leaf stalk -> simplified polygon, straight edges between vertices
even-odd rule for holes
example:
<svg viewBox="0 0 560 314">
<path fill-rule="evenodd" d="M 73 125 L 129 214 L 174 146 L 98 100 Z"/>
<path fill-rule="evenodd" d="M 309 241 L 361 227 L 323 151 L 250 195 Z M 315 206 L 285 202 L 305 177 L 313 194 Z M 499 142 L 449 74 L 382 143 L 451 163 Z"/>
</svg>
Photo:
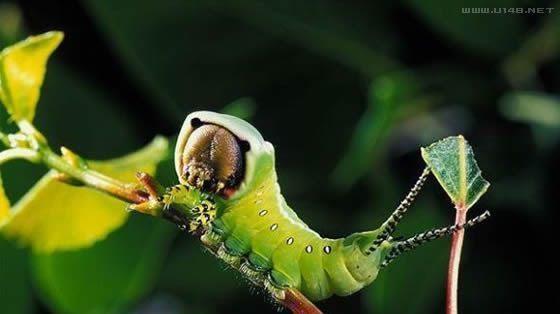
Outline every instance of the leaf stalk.
<svg viewBox="0 0 560 314">
<path fill-rule="evenodd" d="M 462 228 L 452 234 L 452 239 L 451 244 L 447 283 L 446 288 L 447 292 L 446 303 L 446 314 L 458 314 L 458 286 L 460 262 L 465 230 L 466 229 Z M 456 211 L 455 224 L 463 225 L 466 221 L 467 208 L 464 206 L 457 206 Z"/>
</svg>

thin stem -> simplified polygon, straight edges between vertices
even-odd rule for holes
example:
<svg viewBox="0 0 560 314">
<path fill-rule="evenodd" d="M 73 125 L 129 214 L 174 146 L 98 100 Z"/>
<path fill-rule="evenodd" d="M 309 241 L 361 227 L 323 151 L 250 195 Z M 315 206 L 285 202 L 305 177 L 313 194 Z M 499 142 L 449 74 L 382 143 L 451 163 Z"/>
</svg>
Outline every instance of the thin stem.
<svg viewBox="0 0 560 314">
<path fill-rule="evenodd" d="M 18 159 L 23 159 L 27 160 L 31 162 L 38 162 L 40 159 L 40 154 L 35 151 L 30 149 L 22 148 L 10 148 L 12 149 L 5 150 L 0 152 L 0 165 L 11 160 Z"/>
<path fill-rule="evenodd" d="M 459 271 L 464 235 L 464 228 L 462 228 L 453 233 L 452 237 L 449 263 L 448 270 L 447 288 L 446 309 L 446 314 L 458 314 L 458 309 L 457 302 Z M 463 225 L 466 221 L 466 217 L 467 209 L 463 207 L 457 207 L 456 213 L 455 224 Z"/>
<path fill-rule="evenodd" d="M 70 164 L 61 157 L 47 148 L 43 148 L 41 151 L 41 156 L 44 163 L 47 166 L 71 177 L 81 182 L 86 185 L 109 194 L 127 202 L 136 204 L 144 202 L 148 200 L 148 196 L 127 184 L 106 176 L 90 169 L 86 169 L 78 168 Z"/>
</svg>

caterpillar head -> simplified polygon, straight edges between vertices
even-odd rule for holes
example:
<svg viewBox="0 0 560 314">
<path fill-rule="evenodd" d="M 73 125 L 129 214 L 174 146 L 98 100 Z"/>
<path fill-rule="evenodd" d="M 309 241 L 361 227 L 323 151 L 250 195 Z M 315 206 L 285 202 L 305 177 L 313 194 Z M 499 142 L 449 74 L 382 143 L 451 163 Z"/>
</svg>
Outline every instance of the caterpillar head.
<svg viewBox="0 0 560 314">
<path fill-rule="evenodd" d="M 274 150 L 271 144 L 265 141 L 261 135 L 252 125 L 241 119 L 232 116 L 206 111 L 198 111 L 188 115 L 180 131 L 175 150 L 175 167 L 180 183 L 194 186 L 204 191 L 218 194 L 225 198 L 230 198 L 243 193 L 256 180 L 259 170 L 265 161 L 270 161 L 264 164 L 273 165 Z"/>
</svg>

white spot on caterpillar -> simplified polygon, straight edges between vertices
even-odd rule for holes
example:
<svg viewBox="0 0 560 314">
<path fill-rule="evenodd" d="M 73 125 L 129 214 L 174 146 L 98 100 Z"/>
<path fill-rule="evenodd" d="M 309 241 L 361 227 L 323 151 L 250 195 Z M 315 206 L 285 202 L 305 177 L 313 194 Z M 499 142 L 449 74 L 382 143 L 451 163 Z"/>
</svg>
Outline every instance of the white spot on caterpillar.
<svg viewBox="0 0 560 314">
<path fill-rule="evenodd" d="M 279 224 L 275 223 L 271 225 L 270 228 L 271 231 L 275 231 L 278 227 L 278 225 Z"/>
<path fill-rule="evenodd" d="M 331 246 L 327 246 L 329 245 L 325 246 L 324 246 L 323 250 L 326 254 L 330 254 L 332 249 L 331 250 Z"/>
<path fill-rule="evenodd" d="M 313 249 L 314 248 L 310 245 L 308 245 L 307 247 L 306 245 L 305 251 L 308 253 L 312 253 Z"/>
<path fill-rule="evenodd" d="M 294 243 L 294 239 L 293 237 L 289 237 L 286 241 L 286 242 L 288 245 L 292 245 Z"/>
<path fill-rule="evenodd" d="M 268 211 L 263 209 L 264 210 L 262 210 L 259 212 L 259 216 L 265 216 L 268 212 Z"/>
</svg>

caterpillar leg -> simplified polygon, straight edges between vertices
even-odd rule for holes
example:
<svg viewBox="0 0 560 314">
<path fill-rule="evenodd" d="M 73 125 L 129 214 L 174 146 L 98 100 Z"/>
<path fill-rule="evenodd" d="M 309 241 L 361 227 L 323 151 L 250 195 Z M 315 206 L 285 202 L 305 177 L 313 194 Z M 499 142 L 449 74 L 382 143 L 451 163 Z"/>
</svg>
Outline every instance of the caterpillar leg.
<svg viewBox="0 0 560 314">
<path fill-rule="evenodd" d="M 472 219 L 468 220 L 465 224 L 459 225 L 454 225 L 446 227 L 433 229 L 416 235 L 403 241 L 399 241 L 394 243 L 392 248 L 387 255 L 381 265 L 381 267 L 385 267 L 392 261 L 401 254 L 416 248 L 423 244 L 453 233 L 454 232 L 463 228 L 469 228 L 487 219 L 490 215 L 489 211 L 487 211 L 482 214 Z"/>
<path fill-rule="evenodd" d="M 289 309 L 295 314 L 320 314 L 324 313 L 320 310 L 309 300 L 299 291 L 295 289 L 286 289 L 284 295 L 283 299 L 279 300 L 281 304 L 285 307 Z"/>
<path fill-rule="evenodd" d="M 399 205 L 386 221 L 382 224 L 381 228 L 381 232 L 373 242 L 371 246 L 368 249 L 368 253 L 373 253 L 383 241 L 387 240 L 390 236 L 395 230 L 397 225 L 411 206 L 414 200 L 423 186 L 427 178 L 430 173 L 430 169 L 426 167 L 418 179 L 413 187 L 402 202 Z"/>
</svg>

